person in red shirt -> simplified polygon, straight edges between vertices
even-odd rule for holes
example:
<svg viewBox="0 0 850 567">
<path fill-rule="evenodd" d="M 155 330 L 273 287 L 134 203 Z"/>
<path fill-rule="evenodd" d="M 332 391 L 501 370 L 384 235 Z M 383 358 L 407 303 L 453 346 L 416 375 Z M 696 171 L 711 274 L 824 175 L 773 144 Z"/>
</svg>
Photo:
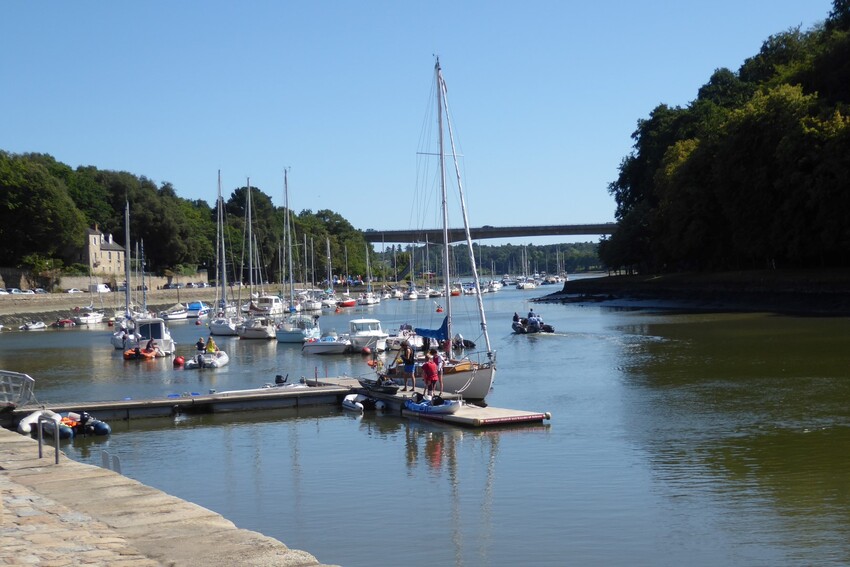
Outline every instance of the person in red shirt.
<svg viewBox="0 0 850 567">
<path fill-rule="evenodd" d="M 436 362 L 430 354 L 426 354 L 426 361 L 422 366 L 423 379 L 425 386 L 425 393 L 433 395 L 437 381 L 439 380 L 439 375 Z"/>
</svg>

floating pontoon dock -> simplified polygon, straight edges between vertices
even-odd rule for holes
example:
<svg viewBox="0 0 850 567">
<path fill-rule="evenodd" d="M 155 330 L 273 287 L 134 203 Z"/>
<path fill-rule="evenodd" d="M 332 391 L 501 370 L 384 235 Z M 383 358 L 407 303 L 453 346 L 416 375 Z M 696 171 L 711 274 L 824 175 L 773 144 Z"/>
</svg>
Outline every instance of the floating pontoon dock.
<svg viewBox="0 0 850 567">
<path fill-rule="evenodd" d="M 430 421 L 439 421 L 469 427 L 504 426 L 518 424 L 539 423 L 552 418 L 550 413 L 534 412 L 468 404 L 463 407 L 453 414 L 427 414 L 404 409 L 404 403 L 406 399 L 412 397 L 412 393 L 383 394 L 369 391 L 361 387 L 357 380 L 348 377 L 308 380 L 309 384 L 344 387 L 353 392 L 361 393 L 382 401 L 394 412 L 399 412 L 402 416 L 414 419 Z M 457 398 L 451 394 L 443 394 L 444 398 L 448 399 Z"/>
<path fill-rule="evenodd" d="M 198 392 L 189 392 L 153 399 L 68 403 L 21 407 L 14 410 L 12 418 L 14 427 L 24 416 L 38 409 L 47 409 L 57 412 L 86 411 L 105 421 L 126 421 L 145 418 L 167 417 L 179 414 L 214 413 L 306 407 L 326 405 L 340 405 L 344 397 L 353 392 L 365 394 L 385 402 L 390 411 L 409 418 L 444 422 L 469 427 L 502 426 L 525 423 L 538 423 L 552 418 L 549 413 L 532 412 L 492 407 L 482 407 L 471 404 L 462 408 L 452 415 L 422 414 L 404 409 L 404 403 L 408 396 L 403 393 L 392 395 L 365 391 L 354 377 L 343 377 L 306 380 L 304 385 L 274 386 L 253 389 L 218 392 L 212 390 L 205 394 Z M 447 400 L 453 397 L 449 394 L 445 394 Z"/>
</svg>

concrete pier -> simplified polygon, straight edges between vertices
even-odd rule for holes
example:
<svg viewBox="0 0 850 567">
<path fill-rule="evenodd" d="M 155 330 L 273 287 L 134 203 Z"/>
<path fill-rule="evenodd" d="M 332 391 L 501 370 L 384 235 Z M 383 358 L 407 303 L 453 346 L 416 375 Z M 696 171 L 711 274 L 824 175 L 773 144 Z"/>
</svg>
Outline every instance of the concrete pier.
<svg viewBox="0 0 850 567">
<path fill-rule="evenodd" d="M 277 566 L 294 567 L 323 565 L 310 553 L 289 548 L 281 542 L 256 532 L 239 528 L 217 513 L 169 495 L 106 469 L 73 461 L 60 454 L 56 465 L 52 446 L 45 446 L 44 457 L 39 460 L 37 440 L 0 428 L 0 565 L 39 565 L 55 567 L 89 565 L 140 567 L 157 566 L 181 567 L 222 566 Z"/>
</svg>

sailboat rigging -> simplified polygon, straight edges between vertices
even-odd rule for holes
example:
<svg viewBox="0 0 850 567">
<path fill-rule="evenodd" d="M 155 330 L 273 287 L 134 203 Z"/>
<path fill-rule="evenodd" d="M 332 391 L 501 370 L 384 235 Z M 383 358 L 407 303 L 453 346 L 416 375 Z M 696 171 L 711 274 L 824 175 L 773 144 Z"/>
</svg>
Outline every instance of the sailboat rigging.
<svg viewBox="0 0 850 567">
<path fill-rule="evenodd" d="M 228 302 L 227 293 L 227 276 L 225 238 L 225 210 L 224 201 L 221 194 L 221 175 L 219 170 L 218 177 L 217 216 L 217 233 L 216 262 L 218 285 L 216 293 L 216 315 L 209 323 L 210 334 L 218 336 L 236 336 L 238 327 L 242 320 L 237 311 L 236 306 Z"/>
<path fill-rule="evenodd" d="M 317 339 L 322 335 L 318 321 L 320 316 L 302 315 L 298 313 L 299 309 L 295 299 L 292 248 L 291 222 L 288 195 L 288 177 L 287 170 L 283 170 L 285 178 L 284 185 L 285 231 L 284 236 L 287 246 L 289 278 L 288 284 L 289 290 L 289 317 L 277 326 L 276 335 L 278 342 L 302 344 L 305 340 Z M 305 265 L 305 277 L 306 275 L 306 263 Z"/>
<path fill-rule="evenodd" d="M 457 394 L 468 400 L 483 400 L 489 392 L 496 375 L 496 354 L 492 347 L 488 332 L 486 318 L 471 236 L 466 205 L 451 122 L 448 118 L 447 89 L 438 58 L 435 65 L 435 75 L 437 86 L 437 103 L 439 174 L 442 224 L 443 268 L 446 302 L 445 317 L 439 329 L 416 328 L 415 333 L 427 339 L 435 340 L 446 348 L 449 356 L 443 368 L 443 383 L 445 391 Z M 453 315 L 451 293 L 448 199 L 446 153 L 446 136 L 449 143 L 450 154 L 453 163 L 466 241 L 475 288 L 480 327 L 486 346 L 486 358 L 475 361 L 469 357 L 457 358 L 453 356 Z"/>
</svg>

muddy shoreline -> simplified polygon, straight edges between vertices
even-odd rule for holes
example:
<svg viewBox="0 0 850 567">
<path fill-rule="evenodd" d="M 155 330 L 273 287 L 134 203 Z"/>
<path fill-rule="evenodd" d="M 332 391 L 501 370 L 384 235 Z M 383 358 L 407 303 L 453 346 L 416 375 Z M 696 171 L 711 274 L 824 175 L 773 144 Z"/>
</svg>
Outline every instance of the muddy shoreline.
<svg viewBox="0 0 850 567">
<path fill-rule="evenodd" d="M 768 312 L 820 316 L 850 316 L 850 270 L 831 270 L 827 271 L 759 271 L 706 274 L 683 274 L 640 276 L 608 276 L 567 281 L 559 291 L 537 299 L 540 302 L 600 303 L 614 307 L 636 307 L 670 309 L 691 309 L 711 311 L 727 311 Z"/>
</svg>

